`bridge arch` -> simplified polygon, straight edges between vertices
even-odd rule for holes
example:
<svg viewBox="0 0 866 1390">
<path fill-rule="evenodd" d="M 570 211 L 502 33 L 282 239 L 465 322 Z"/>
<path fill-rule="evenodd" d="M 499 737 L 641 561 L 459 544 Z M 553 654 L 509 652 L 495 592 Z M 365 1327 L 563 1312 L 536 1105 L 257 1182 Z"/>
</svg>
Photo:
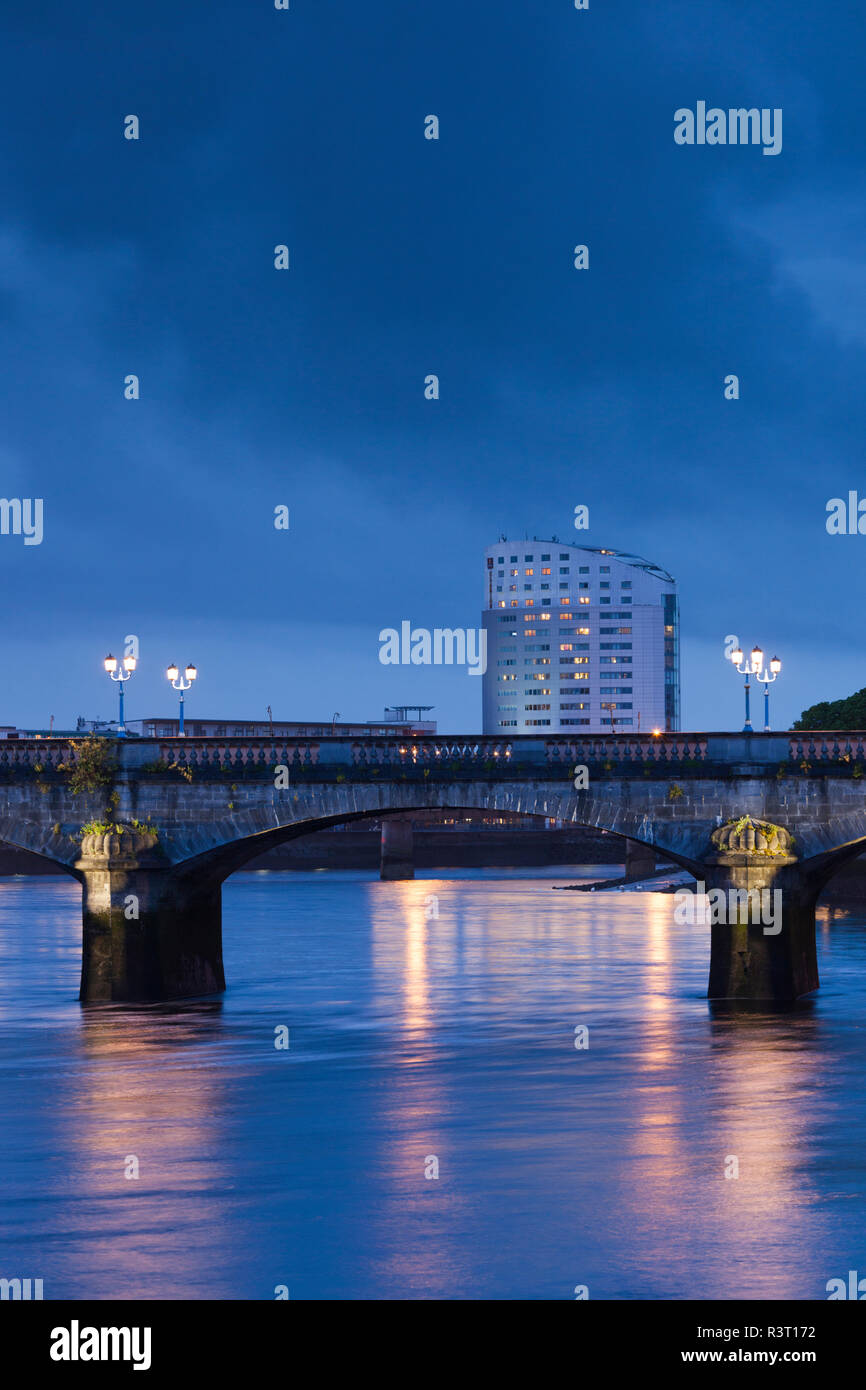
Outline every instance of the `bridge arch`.
<svg viewBox="0 0 866 1390">
<path fill-rule="evenodd" d="M 546 819 L 556 819 L 577 827 L 597 830 L 648 848 L 690 872 L 699 873 L 701 863 L 692 855 L 661 841 L 643 813 L 629 814 L 593 799 L 564 817 L 551 810 L 549 798 L 541 793 L 522 796 L 519 808 L 503 806 L 498 795 L 491 799 L 468 788 L 466 794 L 440 798 L 432 794 L 415 798 L 408 805 L 403 797 L 397 805 L 378 804 L 365 809 L 347 810 L 324 815 L 307 815 L 275 825 L 268 811 L 246 812 L 235 836 L 180 861 L 174 870 L 178 876 L 215 888 L 250 861 L 283 844 L 334 826 L 409 814 L 413 811 L 504 811 Z"/>
<path fill-rule="evenodd" d="M 19 834 L 19 838 L 13 840 L 7 835 L 0 834 L 0 849 L 9 849 L 51 864 L 80 883 L 83 877 L 69 860 L 68 840 L 62 833 L 52 834 L 50 842 L 46 843 L 44 832 L 37 826 L 29 833 Z"/>
</svg>

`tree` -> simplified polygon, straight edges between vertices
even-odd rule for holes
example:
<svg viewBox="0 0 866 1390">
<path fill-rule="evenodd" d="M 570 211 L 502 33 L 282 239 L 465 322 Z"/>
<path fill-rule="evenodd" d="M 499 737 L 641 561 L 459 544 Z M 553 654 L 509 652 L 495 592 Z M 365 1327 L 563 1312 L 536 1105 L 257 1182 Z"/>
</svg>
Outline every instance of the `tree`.
<svg viewBox="0 0 866 1390">
<path fill-rule="evenodd" d="M 866 729 L 866 687 L 848 697 L 830 702 L 820 702 L 806 709 L 792 727 L 793 731 L 850 730 L 859 730 Z"/>
</svg>

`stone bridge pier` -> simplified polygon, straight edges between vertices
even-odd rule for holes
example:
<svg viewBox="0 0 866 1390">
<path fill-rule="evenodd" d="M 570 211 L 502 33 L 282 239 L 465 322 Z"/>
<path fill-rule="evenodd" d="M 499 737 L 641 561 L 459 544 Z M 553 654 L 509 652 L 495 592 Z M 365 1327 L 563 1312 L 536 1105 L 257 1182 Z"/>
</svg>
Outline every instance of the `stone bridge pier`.
<svg viewBox="0 0 866 1390">
<path fill-rule="evenodd" d="M 181 869 L 171 866 L 157 848 L 155 835 L 127 830 L 122 833 L 90 834 L 82 840 L 81 855 L 73 867 L 83 886 L 83 936 L 80 998 L 82 1002 L 148 1001 L 197 996 L 225 990 L 222 950 L 221 885 L 193 880 Z"/>
<path fill-rule="evenodd" d="M 391 818 L 383 821 L 381 833 L 380 878 L 384 881 L 409 880 L 414 878 L 414 836 L 413 825 L 410 819 Z"/>
<path fill-rule="evenodd" d="M 708 997 L 716 1000 L 793 1001 L 819 988 L 816 952 L 815 908 L 822 884 L 817 876 L 804 869 L 794 853 L 791 836 L 783 828 L 746 817 L 715 832 L 702 871 L 702 882 L 707 892 L 706 918 L 711 926 L 711 951 Z"/>
</svg>

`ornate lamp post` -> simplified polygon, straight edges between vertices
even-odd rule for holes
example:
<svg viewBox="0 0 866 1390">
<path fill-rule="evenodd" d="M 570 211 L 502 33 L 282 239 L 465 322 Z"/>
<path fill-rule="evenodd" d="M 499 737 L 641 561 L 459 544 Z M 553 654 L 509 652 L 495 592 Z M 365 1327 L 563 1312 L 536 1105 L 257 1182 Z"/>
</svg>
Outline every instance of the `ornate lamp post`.
<svg viewBox="0 0 866 1390">
<path fill-rule="evenodd" d="M 769 685 L 775 681 L 780 673 L 782 664 L 778 657 L 774 656 L 763 670 L 764 653 L 757 645 L 752 651 L 748 662 L 744 661 L 743 651 L 738 648 L 730 654 L 730 659 L 738 673 L 745 676 L 745 721 L 743 732 L 753 732 L 750 716 L 750 676 L 754 675 L 756 683 L 764 683 L 765 717 L 764 731 L 770 731 L 769 714 Z"/>
<path fill-rule="evenodd" d="M 136 669 L 137 662 L 135 657 L 129 656 L 123 658 L 122 667 L 110 653 L 105 659 L 104 666 L 112 681 L 117 682 L 119 689 L 119 719 L 117 733 L 118 737 L 127 737 L 124 720 L 124 685 Z"/>
<path fill-rule="evenodd" d="M 179 736 L 185 736 L 184 721 L 184 692 L 190 689 L 197 676 L 197 669 L 191 664 L 186 667 L 184 673 L 185 679 L 179 675 L 179 670 L 176 664 L 171 664 L 167 669 L 166 675 L 173 688 L 180 693 L 179 710 Z"/>
</svg>

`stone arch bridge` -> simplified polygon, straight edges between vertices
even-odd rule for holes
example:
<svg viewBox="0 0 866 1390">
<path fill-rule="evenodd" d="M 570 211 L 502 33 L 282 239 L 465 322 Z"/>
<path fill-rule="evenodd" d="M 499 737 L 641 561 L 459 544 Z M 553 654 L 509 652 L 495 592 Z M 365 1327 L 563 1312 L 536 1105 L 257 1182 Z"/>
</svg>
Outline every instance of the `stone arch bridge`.
<svg viewBox="0 0 866 1390">
<path fill-rule="evenodd" d="M 538 815 L 612 832 L 658 852 L 737 904 L 729 920 L 712 925 L 709 995 L 714 998 L 791 1000 L 818 988 L 814 909 L 820 891 L 839 866 L 866 847 L 866 734 L 689 734 L 491 739 L 482 736 L 225 740 L 211 738 L 6 740 L 0 743 L 0 841 L 51 859 L 83 883 L 82 1001 L 156 1000 L 214 993 L 225 988 L 221 938 L 221 884 L 229 874 L 280 842 L 338 823 L 418 809 L 476 809 Z M 755 892 L 766 889 L 782 892 L 781 927 L 768 931 L 754 911 Z"/>
</svg>

